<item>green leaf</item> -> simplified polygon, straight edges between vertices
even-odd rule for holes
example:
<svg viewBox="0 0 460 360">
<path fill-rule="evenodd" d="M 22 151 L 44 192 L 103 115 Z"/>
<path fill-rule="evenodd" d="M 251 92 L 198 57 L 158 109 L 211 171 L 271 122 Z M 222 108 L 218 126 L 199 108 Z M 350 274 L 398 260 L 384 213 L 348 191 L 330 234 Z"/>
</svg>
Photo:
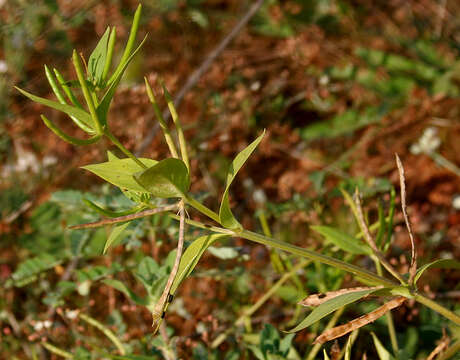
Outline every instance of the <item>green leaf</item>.
<svg viewBox="0 0 460 360">
<path fill-rule="evenodd" d="M 141 186 L 143 191 L 146 190 L 156 197 L 164 198 L 179 197 L 184 197 L 190 186 L 190 177 L 186 166 L 183 161 L 175 158 L 169 158 L 161 161 L 149 168 L 134 175 L 135 181 Z"/>
<path fill-rule="evenodd" d="M 90 114 L 83 110 L 79 108 L 65 104 L 63 104 L 34 95 L 28 92 L 17 87 L 15 87 L 19 92 L 33 101 L 52 108 L 65 113 L 71 117 L 73 116 L 83 123 L 88 127 L 92 129 L 93 127 L 93 123 Z"/>
<path fill-rule="evenodd" d="M 377 352 L 378 355 L 380 360 L 394 360 L 394 358 L 382 344 L 377 337 L 374 332 L 371 332 L 371 334 L 373 338 L 374 344 L 376 348 Z"/>
<path fill-rule="evenodd" d="M 127 222 L 120 225 L 115 226 L 112 230 L 110 234 L 104 247 L 103 255 L 104 254 L 105 254 L 110 246 L 115 246 L 118 242 L 120 238 L 121 235 L 126 228 L 129 224 L 129 222 Z"/>
<path fill-rule="evenodd" d="M 460 262 L 456 260 L 452 259 L 439 259 L 424 265 L 418 269 L 414 279 L 414 284 L 415 284 L 425 271 L 430 268 L 434 268 L 453 269 L 460 269 Z"/>
<path fill-rule="evenodd" d="M 213 234 L 200 237 L 191 243 L 184 252 L 182 256 L 177 274 L 171 287 L 170 293 L 174 294 L 178 287 L 186 277 L 190 275 L 197 264 L 199 260 L 207 248 L 212 245 L 215 241 L 223 239 L 229 236 L 221 234 Z"/>
<path fill-rule="evenodd" d="M 337 246 L 341 249 L 347 252 L 354 254 L 371 254 L 371 251 L 368 246 L 360 241 L 356 238 L 340 231 L 334 228 L 327 226 L 311 226 L 311 230 L 312 229 L 320 234 L 325 237 L 327 241 L 332 243 Z"/>
<path fill-rule="evenodd" d="M 118 280 L 114 279 L 104 279 L 102 282 L 107 285 L 110 286 L 123 293 L 130 299 L 139 305 L 147 306 L 148 302 L 146 298 L 142 298 L 140 297 L 127 287 L 125 284 Z"/>
<path fill-rule="evenodd" d="M 110 31 L 110 26 L 106 30 L 93 51 L 90 56 L 88 62 L 88 69 L 90 78 L 95 85 L 101 84 L 103 80 L 102 76 L 106 61 L 108 46 L 108 42 Z"/>
<path fill-rule="evenodd" d="M 345 351 L 344 360 L 351 360 L 351 349 L 355 339 L 356 339 L 359 329 L 357 329 L 352 332 L 351 332 L 349 336 L 346 344 Z"/>
<path fill-rule="evenodd" d="M 13 280 L 15 286 L 20 287 L 24 286 L 31 282 L 35 281 L 40 273 L 48 270 L 61 263 L 62 261 L 46 253 L 44 253 L 38 256 L 28 259 L 21 263 L 19 265 L 15 272 L 11 276 Z"/>
<path fill-rule="evenodd" d="M 327 354 L 325 349 L 323 349 L 323 360 L 330 360 L 330 359 Z"/>
<path fill-rule="evenodd" d="M 231 184 L 236 176 L 238 172 L 261 141 L 265 134 L 265 129 L 264 132 L 235 157 L 231 165 L 227 177 L 225 190 L 222 199 L 219 211 L 219 216 L 221 224 L 225 227 L 231 229 L 240 229 L 242 228 L 241 224 L 237 221 L 232 212 L 230 208 L 229 197 L 229 189 Z"/>
<path fill-rule="evenodd" d="M 336 310 L 340 308 L 356 301 L 380 289 L 367 289 L 365 290 L 352 292 L 343 294 L 333 298 L 321 304 L 317 307 L 300 323 L 294 328 L 287 332 L 297 332 L 313 324 Z"/>
<path fill-rule="evenodd" d="M 136 182 L 132 176 L 143 169 L 140 166 L 130 158 L 125 158 L 123 159 L 113 160 L 102 163 L 83 166 L 82 168 L 87 170 L 102 178 L 108 182 L 123 189 L 126 189 L 141 192 L 145 192 L 145 189 Z M 156 160 L 144 158 L 139 159 L 147 166 L 152 166 L 158 163 Z"/>
<path fill-rule="evenodd" d="M 147 35 L 139 45 L 129 57 L 121 67 L 117 68 L 116 72 L 114 73 L 115 77 L 109 88 L 105 94 L 99 105 L 97 107 L 96 112 L 98 117 L 102 123 L 102 124 L 106 124 L 107 120 L 107 115 L 109 108 L 117 87 L 127 67 L 132 59 L 140 49 L 144 43 L 147 37 Z"/>
<path fill-rule="evenodd" d="M 122 355 L 124 356 L 119 355 L 115 355 L 105 354 L 108 356 L 112 359 L 115 360 L 155 360 L 159 358 L 157 356 L 153 356 L 135 355 Z"/>
</svg>

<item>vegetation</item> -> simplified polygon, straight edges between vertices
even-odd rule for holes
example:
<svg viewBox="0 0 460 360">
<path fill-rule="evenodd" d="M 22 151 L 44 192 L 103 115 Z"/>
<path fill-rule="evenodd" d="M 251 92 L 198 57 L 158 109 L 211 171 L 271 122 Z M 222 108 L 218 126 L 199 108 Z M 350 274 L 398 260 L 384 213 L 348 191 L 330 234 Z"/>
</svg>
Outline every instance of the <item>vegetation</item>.
<svg viewBox="0 0 460 360">
<path fill-rule="evenodd" d="M 361 63 L 332 66 L 320 71 L 312 63 L 305 76 L 319 76 L 320 89 L 287 97 L 284 92 L 258 100 L 259 112 L 248 116 L 252 140 L 228 160 L 221 136 L 215 141 L 207 124 L 180 122 L 173 97 L 159 80 L 169 114 L 162 113 L 157 84 L 152 88 L 150 79 L 144 76 L 145 92 L 165 139 L 165 151 L 156 153 L 155 159 L 135 155 L 125 144 L 139 145 L 143 137 L 129 119 L 113 124 L 111 106 L 123 89 L 122 78 L 141 53 L 146 54 L 147 35 L 138 43 L 142 5 L 137 6 L 124 49 L 117 60 L 115 27 L 107 27 L 87 59 L 75 49 L 71 60 L 77 80 L 69 80 L 59 69 L 45 66 L 45 76 L 57 101 L 30 93 L 26 82 L 16 89 L 31 101 L 65 114 L 77 128 L 61 126 L 47 116 L 41 115 L 44 124 L 66 143 L 80 148 L 77 157 L 111 145 L 106 160 L 81 167 L 108 183 L 91 190 L 62 190 L 53 192 L 49 200 L 42 201 L 27 214 L 27 229 L 7 228 L 32 207 L 24 186 L 11 185 L 1 200 L 4 204 L 5 250 L 13 246 L 25 254 L 9 277 L 7 273 L 2 308 L 4 351 L 9 356 L 36 358 L 49 356 L 75 359 L 240 358 L 275 359 L 354 358 L 371 357 L 403 359 L 427 357 L 441 359 L 458 357 L 459 306 L 433 295 L 433 281 L 420 285 L 433 270 L 450 280 L 437 286 L 455 296 L 455 273 L 460 266 L 453 253 L 435 254 L 416 239 L 408 212 L 405 170 L 398 154 L 391 166 L 398 180 L 399 194 L 389 180 L 347 175 L 353 172 L 349 159 L 365 143 L 391 130 L 383 121 L 411 107 L 410 98 L 417 91 L 448 99 L 458 95 L 455 66 L 433 54 L 433 46 L 422 40 L 415 45 L 401 39 L 401 43 L 417 55 L 411 57 L 358 46 L 353 53 Z M 259 175 L 249 178 L 242 165 L 254 163 L 258 149 L 285 130 L 296 132 L 296 141 L 314 146 L 316 141 L 349 137 L 367 128 L 366 134 L 332 164 L 310 172 L 309 176 L 294 171 L 296 195 L 284 196 L 280 188 L 277 202 L 269 202 L 261 186 L 277 176 L 259 154 Z M 253 21 L 253 31 L 268 37 L 294 38 L 302 23 L 338 33 L 343 20 L 360 13 L 345 3 L 320 2 L 311 8 L 293 0 L 291 9 L 275 2 L 264 4 Z M 433 129 L 417 141 L 412 141 L 413 156 L 425 155 L 455 179 L 460 172 L 454 163 L 438 151 L 441 142 Z M 357 86 L 364 95 L 358 103 L 317 123 L 299 124 L 288 113 L 298 101 L 304 114 L 327 115 L 338 105 L 340 92 Z M 210 22 L 195 2 L 181 4 L 166 1 L 157 11 L 185 11 L 198 27 L 207 28 Z M 206 101 L 211 114 L 226 114 L 221 93 L 213 93 Z M 227 85 L 231 92 L 238 92 L 238 84 L 245 81 L 233 73 Z M 237 113 L 247 113 L 252 101 L 245 91 Z M 199 151 L 214 145 L 214 161 L 206 160 Z M 182 319 L 189 321 L 199 340 L 181 329 Z M 56 182 L 40 168 L 37 182 Z M 287 11 L 279 22 L 273 22 L 272 9 Z M 292 122 L 280 130 L 275 113 Z M 280 155 L 281 166 L 292 168 L 290 157 Z M 292 152 L 291 157 L 305 160 L 312 154 Z M 301 177 L 315 194 L 302 190 Z M 418 326 L 404 321 L 404 311 L 408 319 L 417 318 Z M 278 143 L 279 152 L 291 153 L 282 142 Z M 249 249 L 248 242 L 263 245 L 253 247 L 263 255 Z M 250 196 L 249 201 L 237 195 L 241 190 Z M 129 93 L 135 100 L 144 90 Z M 216 180 L 224 185 L 220 193 L 215 186 Z M 255 82 L 249 88 L 256 93 L 259 85 Z M 262 321 L 254 317 L 254 313 L 263 313 Z M 124 139 L 119 133 L 127 134 L 135 140 Z M 25 302 L 16 302 L 22 291 Z M 255 211 L 242 211 L 249 204 Z M 407 232 L 395 231 L 402 224 Z M 197 301 L 214 303 L 203 307 Z M 382 82 L 380 71 L 388 75 Z M 339 198 L 349 209 L 341 207 Z M 195 315 L 189 313 L 193 303 Z"/>
</svg>

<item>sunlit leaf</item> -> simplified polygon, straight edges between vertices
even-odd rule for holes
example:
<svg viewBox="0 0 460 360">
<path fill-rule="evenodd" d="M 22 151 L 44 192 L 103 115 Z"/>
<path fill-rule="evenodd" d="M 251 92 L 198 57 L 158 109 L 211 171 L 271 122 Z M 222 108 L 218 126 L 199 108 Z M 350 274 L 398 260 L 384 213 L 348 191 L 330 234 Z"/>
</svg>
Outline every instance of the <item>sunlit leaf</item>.
<svg viewBox="0 0 460 360">
<path fill-rule="evenodd" d="M 72 117 L 72 116 L 76 118 L 83 123 L 89 128 L 93 128 L 93 123 L 90 114 L 83 110 L 79 108 L 65 104 L 63 104 L 44 98 L 34 95 L 28 92 L 17 87 L 15 87 L 19 92 L 33 101 L 52 108 L 59 111 L 63 112 Z"/>
<path fill-rule="evenodd" d="M 332 243 L 337 246 L 341 249 L 347 252 L 354 254 L 371 254 L 371 251 L 369 247 L 358 239 L 329 226 L 311 226 L 310 228 L 317 232 L 326 238 L 327 241 Z"/>
<path fill-rule="evenodd" d="M 145 192 L 145 189 L 136 182 L 132 176 L 143 169 L 138 164 L 128 157 L 124 159 L 112 160 L 107 162 L 96 164 L 87 165 L 82 167 L 100 177 L 110 183 L 121 188 L 141 192 Z M 158 163 L 156 160 L 144 158 L 138 159 L 147 166 L 150 167 Z"/>
<path fill-rule="evenodd" d="M 265 130 L 259 137 L 250 144 L 236 156 L 231 165 L 229 171 L 227 175 L 226 184 L 225 190 L 223 195 L 220 207 L 219 214 L 220 221 L 223 226 L 230 229 L 236 229 L 241 228 L 241 224 L 237 221 L 232 212 L 230 208 L 229 197 L 229 189 L 231 184 L 236 176 L 238 172 L 261 141 L 265 134 Z"/>
<path fill-rule="evenodd" d="M 336 310 L 340 308 L 356 301 L 378 290 L 374 288 L 360 291 L 352 292 L 337 296 L 323 303 L 317 307 L 301 322 L 294 328 L 287 332 L 296 332 L 301 330 L 313 324 Z"/>
<path fill-rule="evenodd" d="M 186 166 L 183 161 L 175 158 L 169 158 L 159 162 L 151 167 L 141 172 L 134 174 L 135 181 L 141 186 L 143 191 L 147 190 L 149 192 L 154 196 L 162 198 L 183 197 L 188 192 L 190 185 L 190 177 Z"/>
<path fill-rule="evenodd" d="M 415 284 L 418 280 L 427 269 L 432 268 L 454 269 L 460 269 L 460 262 L 456 260 L 452 259 L 439 259 L 427 264 L 426 264 L 422 266 L 418 269 L 414 279 Z"/>
<path fill-rule="evenodd" d="M 88 69 L 90 77 L 94 84 L 97 85 L 101 83 L 103 79 L 102 78 L 103 71 L 105 66 L 107 56 L 109 33 L 110 35 L 110 27 L 107 27 L 106 31 L 101 38 L 93 51 L 90 56 L 88 62 Z"/>
<path fill-rule="evenodd" d="M 129 224 L 129 222 L 127 222 L 120 225 L 115 226 L 112 230 L 110 234 L 104 247 L 104 249 L 103 253 L 105 254 L 110 246 L 114 246 L 119 242 L 121 235 L 126 228 Z"/>
<path fill-rule="evenodd" d="M 170 293 L 174 294 L 178 287 L 182 282 L 186 278 L 190 275 L 197 264 L 199 260 L 208 247 L 218 240 L 221 240 L 229 236 L 220 234 L 213 234 L 200 237 L 193 241 L 187 248 L 182 255 L 178 271 L 173 283 L 171 287 Z"/>
</svg>

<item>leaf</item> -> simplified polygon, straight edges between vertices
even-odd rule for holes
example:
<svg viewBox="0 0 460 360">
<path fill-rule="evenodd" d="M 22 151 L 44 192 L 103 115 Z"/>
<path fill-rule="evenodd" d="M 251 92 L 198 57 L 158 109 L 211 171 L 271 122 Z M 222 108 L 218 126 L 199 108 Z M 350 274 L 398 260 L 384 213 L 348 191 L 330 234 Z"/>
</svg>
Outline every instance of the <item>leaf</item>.
<svg viewBox="0 0 460 360">
<path fill-rule="evenodd" d="M 189 173 L 185 164 L 183 161 L 175 158 L 169 158 L 161 161 L 149 168 L 141 172 L 134 174 L 135 181 L 141 186 L 143 191 L 146 190 L 156 197 L 164 198 L 179 197 L 184 197 L 190 186 L 190 178 Z"/>
<path fill-rule="evenodd" d="M 460 262 L 453 259 L 439 259 L 424 265 L 419 268 L 414 278 L 414 284 L 415 284 L 425 271 L 430 268 L 434 268 L 455 269 L 460 269 Z"/>
<path fill-rule="evenodd" d="M 117 244 L 120 237 L 123 232 L 130 223 L 131 222 L 127 222 L 120 225 L 115 226 L 112 230 L 105 244 L 103 254 L 105 254 L 110 246 L 114 246 Z"/>
<path fill-rule="evenodd" d="M 356 338 L 357 334 L 359 330 L 354 330 L 349 336 L 346 344 L 345 351 L 344 360 L 350 360 L 351 358 L 351 349 Z"/>
<path fill-rule="evenodd" d="M 139 305 L 147 306 L 148 302 L 146 298 L 142 298 L 140 297 L 127 287 L 125 284 L 118 280 L 114 279 L 106 279 L 102 280 L 103 283 L 116 289 L 123 293 L 130 299 Z"/>
<path fill-rule="evenodd" d="M 65 104 L 63 104 L 44 98 L 34 95 L 28 92 L 17 87 L 15 87 L 19 92 L 33 101 L 52 108 L 65 113 L 71 117 L 73 116 L 83 123 L 88 127 L 92 129 L 94 124 L 93 123 L 90 114 L 83 110 L 79 108 Z"/>
<path fill-rule="evenodd" d="M 145 192 L 145 189 L 136 182 L 132 176 L 143 169 L 140 166 L 130 158 L 123 158 L 125 159 L 113 160 L 102 163 L 83 166 L 82 168 L 87 170 L 102 178 L 108 182 L 123 189 L 126 189 L 141 192 Z M 147 166 L 152 166 L 158 163 L 156 160 L 143 158 L 139 159 Z"/>
<path fill-rule="evenodd" d="M 380 289 L 377 289 L 374 288 L 365 290 L 347 293 L 333 298 L 323 303 L 317 307 L 300 323 L 294 328 L 287 332 L 297 332 L 313 324 L 336 310 L 340 308 L 356 301 Z"/>
<path fill-rule="evenodd" d="M 147 37 L 146 36 L 121 67 L 119 66 L 122 64 L 119 64 L 116 71 L 113 75 L 116 75 L 108 90 L 106 92 L 100 103 L 97 107 L 96 112 L 98 117 L 103 124 L 106 124 L 107 120 L 107 115 L 109 108 L 117 87 L 127 67 L 132 59 L 140 49 L 144 43 Z"/>
<path fill-rule="evenodd" d="M 391 355 L 382 344 L 373 331 L 371 334 L 373 338 L 374 344 L 376 348 L 377 352 L 378 355 L 380 360 L 391 360 L 395 359 Z"/>
<path fill-rule="evenodd" d="M 354 254 L 371 254 L 371 251 L 368 246 L 360 241 L 356 238 L 340 231 L 334 228 L 327 226 L 311 226 L 310 228 L 317 232 L 326 238 L 327 241 L 332 243 L 337 246 L 341 249 L 347 252 Z"/>
<path fill-rule="evenodd" d="M 108 356 L 112 359 L 115 360 L 155 360 L 159 358 L 157 356 L 153 356 L 135 355 L 122 355 L 124 356 L 119 355 L 115 355 L 105 354 Z"/>
<path fill-rule="evenodd" d="M 171 287 L 170 292 L 172 294 L 174 294 L 178 287 L 186 277 L 190 275 L 201 257 L 206 249 L 216 241 L 229 236 L 221 234 L 213 234 L 204 236 L 198 238 L 189 245 L 182 255 L 177 274 Z"/>
<path fill-rule="evenodd" d="M 95 85 L 101 84 L 103 80 L 102 76 L 106 61 L 108 46 L 108 42 L 110 31 L 110 27 L 107 27 L 106 31 L 101 38 L 93 51 L 90 56 L 88 61 L 88 65 L 89 75 Z"/>
<path fill-rule="evenodd" d="M 323 360 L 330 360 L 327 354 L 325 349 L 323 349 Z"/>
<path fill-rule="evenodd" d="M 258 145 L 261 141 L 265 134 L 265 129 L 262 134 L 250 144 L 236 156 L 231 165 L 227 177 L 225 190 L 222 199 L 219 211 L 219 218 L 222 225 L 227 228 L 232 229 L 241 229 L 242 227 L 240 223 L 236 219 L 231 211 L 230 207 L 229 198 L 229 189 L 232 182 L 241 168 Z"/>
<path fill-rule="evenodd" d="M 63 261 L 58 259 L 48 254 L 44 253 L 38 256 L 28 259 L 21 263 L 20 263 L 15 272 L 11 276 L 13 280 L 15 286 L 20 287 L 24 286 L 31 282 L 35 281 L 37 279 L 37 275 L 44 271 L 48 270 L 61 263 Z"/>
</svg>

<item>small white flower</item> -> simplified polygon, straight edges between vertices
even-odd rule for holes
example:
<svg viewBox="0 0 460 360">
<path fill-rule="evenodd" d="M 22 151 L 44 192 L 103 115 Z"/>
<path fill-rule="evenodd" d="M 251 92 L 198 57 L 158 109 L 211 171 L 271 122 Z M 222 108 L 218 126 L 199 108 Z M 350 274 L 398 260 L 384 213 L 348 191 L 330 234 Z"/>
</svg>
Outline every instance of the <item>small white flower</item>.
<svg viewBox="0 0 460 360">
<path fill-rule="evenodd" d="M 440 147 L 441 141 L 439 137 L 438 138 L 438 133 L 437 129 L 433 127 L 427 128 L 419 139 L 417 143 L 413 144 L 410 149 L 411 152 L 416 155 L 422 153 L 431 153 L 435 151 Z"/>
<path fill-rule="evenodd" d="M 65 313 L 65 315 L 68 319 L 73 320 L 77 318 L 79 311 L 77 310 L 67 310 Z"/>
</svg>

